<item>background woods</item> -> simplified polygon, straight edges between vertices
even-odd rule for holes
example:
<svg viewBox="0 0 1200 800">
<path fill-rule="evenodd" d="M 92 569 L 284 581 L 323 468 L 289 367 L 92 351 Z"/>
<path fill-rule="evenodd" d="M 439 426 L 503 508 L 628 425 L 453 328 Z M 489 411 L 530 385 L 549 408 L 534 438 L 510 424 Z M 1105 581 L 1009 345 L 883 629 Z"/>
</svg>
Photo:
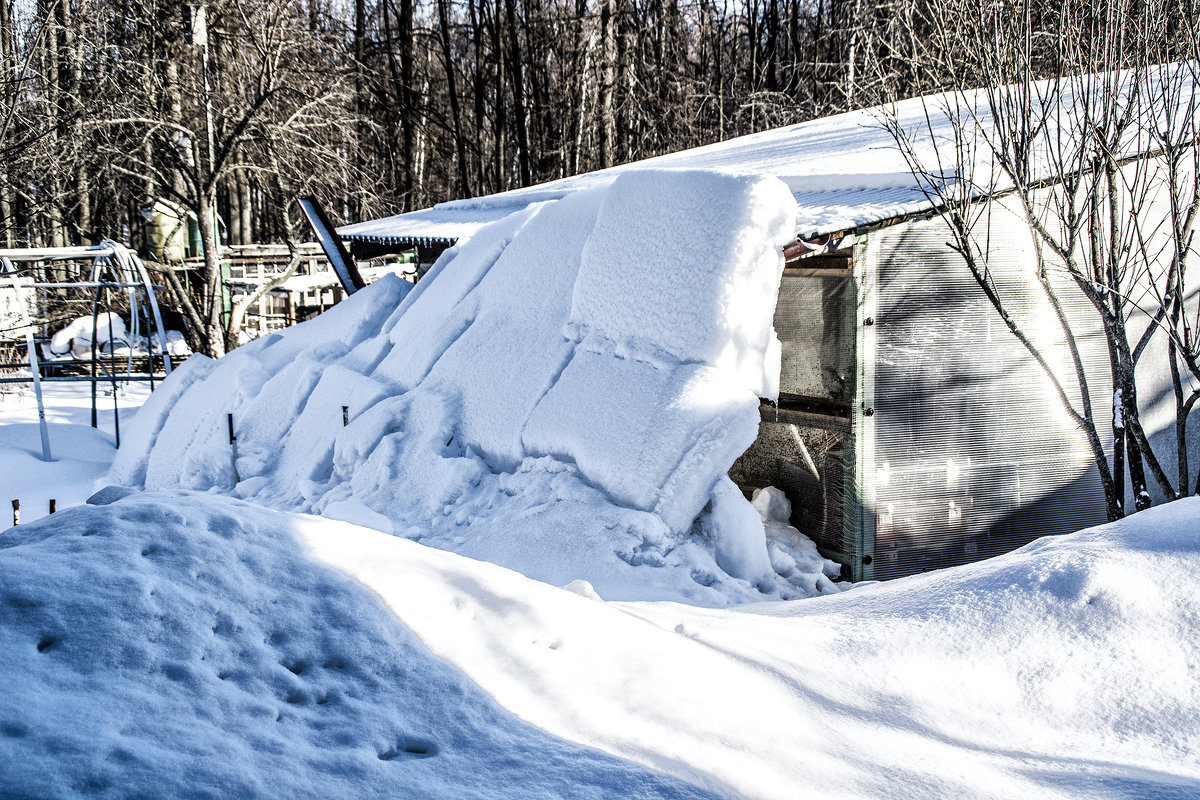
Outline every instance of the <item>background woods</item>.
<svg viewBox="0 0 1200 800">
<path fill-rule="evenodd" d="M 139 211 L 161 197 L 191 208 L 205 238 L 236 244 L 287 239 L 282 208 L 297 191 L 317 193 L 339 223 L 426 206 L 447 199 L 495 192 L 936 89 L 1006 80 L 993 72 L 1000 59 L 982 57 L 999 42 L 978 39 L 980 10 L 958 0 L 434 0 L 217 0 L 200 5 L 172 0 L 0 0 L 0 242 L 10 245 L 80 243 L 102 236 L 140 243 Z M 1170 56 L 1163 37 L 1190 35 L 1191 1 L 1154 4 L 1163 30 L 1144 36 L 1145 4 L 1117 3 L 1099 17 L 1090 4 L 1035 2 L 985 4 L 992 18 L 1005 18 L 1031 42 L 1032 69 L 1051 72 L 1063 64 L 1060 31 L 1070 28 L 1072 46 L 1087 47 L 1087 33 L 1129 28 L 1118 62 Z"/>
<path fill-rule="evenodd" d="M 1108 3 L 1001 0 L 983 5 L 953 0 L 326 0 L 0 0 L 0 246 L 81 244 L 107 237 L 144 248 L 146 216 L 158 201 L 171 202 L 207 248 L 190 329 L 205 350 L 221 352 L 218 244 L 286 242 L 299 232 L 287 210 L 295 194 L 315 193 L 338 224 L 424 207 L 446 199 L 492 193 L 929 91 L 1017 81 L 1084 67 L 1098 59 L 1076 57 L 1103 46 L 1105 69 L 1167 59 L 1195 51 L 1195 0 Z M 1002 51 L 1024 53 L 1017 64 Z"/>
<path fill-rule="evenodd" d="M 425 206 L 448 198 L 483 194 L 620 163 L 872 103 L 919 88 L 918 73 L 908 61 L 916 53 L 914 12 L 849 0 L 752 0 L 746 3 L 664 0 L 218 0 L 199 5 L 173 0 L 1 0 L 0 5 L 0 155 L 0 241 L 7 245 L 80 243 L 106 236 L 141 245 L 140 210 L 163 198 L 192 210 L 204 240 L 241 243 L 285 240 L 288 224 L 280 210 L 299 191 L 317 193 L 338 223 Z"/>
</svg>

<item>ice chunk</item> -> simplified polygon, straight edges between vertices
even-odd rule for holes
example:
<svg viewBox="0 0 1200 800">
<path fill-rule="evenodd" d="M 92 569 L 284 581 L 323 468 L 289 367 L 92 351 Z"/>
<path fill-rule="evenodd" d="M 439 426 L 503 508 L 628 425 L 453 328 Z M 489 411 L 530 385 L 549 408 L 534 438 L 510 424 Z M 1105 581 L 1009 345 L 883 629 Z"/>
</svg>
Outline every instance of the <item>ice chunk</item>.
<svg viewBox="0 0 1200 800">
<path fill-rule="evenodd" d="M 763 523 L 788 523 L 791 515 L 791 504 L 786 495 L 783 491 L 773 486 L 768 486 L 754 491 L 752 498 L 753 505 L 760 515 Z"/>
<path fill-rule="evenodd" d="M 715 561 L 728 574 L 764 588 L 769 587 L 774 575 L 761 518 L 734 483 L 726 476 L 719 480 L 713 490 L 711 501 L 711 510 L 707 518 L 700 523 L 713 540 Z"/>
</svg>

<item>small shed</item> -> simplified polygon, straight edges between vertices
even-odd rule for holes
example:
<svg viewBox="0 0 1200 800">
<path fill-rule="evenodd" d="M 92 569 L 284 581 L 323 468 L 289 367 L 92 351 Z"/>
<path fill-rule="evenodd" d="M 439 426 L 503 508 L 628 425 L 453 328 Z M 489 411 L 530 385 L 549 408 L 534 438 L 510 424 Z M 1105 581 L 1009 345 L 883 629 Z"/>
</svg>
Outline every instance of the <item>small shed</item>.
<svg viewBox="0 0 1200 800">
<path fill-rule="evenodd" d="M 900 146 L 895 131 L 923 129 L 929 134 L 925 156 L 947 143 L 953 115 L 939 128 L 930 112 L 948 99 L 926 97 L 795 125 L 620 167 L 340 228 L 339 235 L 364 254 L 417 245 L 432 255 L 521 208 L 611 180 L 624 169 L 695 168 L 776 175 L 790 187 L 798 208 L 796 238 L 787 248 L 773 325 L 783 346 L 778 400 L 762 400 L 759 439 L 732 467 L 730 475 L 745 492 L 771 484 L 784 490 L 792 502 L 792 523 L 855 580 L 892 578 L 998 555 L 1044 535 L 1075 531 L 1106 520 L 1104 495 L 1089 443 L 1034 360 L 1007 328 L 958 254 L 947 245 L 952 239 L 932 184 L 962 179 L 951 169 L 922 175 L 913 159 L 922 153 Z M 995 182 L 974 197 L 991 279 L 1004 290 L 1011 310 L 1058 375 L 1074 375 L 1073 361 L 1032 263 L 1037 244 L 1015 195 Z M 1092 325 L 1084 299 L 1069 297 L 1062 312 L 1085 332 L 1076 342 L 1082 362 L 1097 376 L 1108 369 L 1109 357 L 1098 322 Z M 1164 433 L 1175 418 L 1160 407 L 1171 386 L 1165 359 L 1149 359 L 1146 368 L 1143 417 L 1151 436 Z M 1095 381 L 1089 398 L 1111 451 L 1112 382 Z M 1124 164 L 1143 164 L 1158 157 L 1145 142 L 1134 142 Z M 1155 325 L 1149 313 L 1129 324 L 1144 332 Z M 1167 350 L 1166 337 L 1149 332 L 1151 346 Z M 1193 436 L 1187 449 L 1200 461 L 1200 440 Z M 1148 204 L 1167 201 L 1164 188 Z"/>
</svg>

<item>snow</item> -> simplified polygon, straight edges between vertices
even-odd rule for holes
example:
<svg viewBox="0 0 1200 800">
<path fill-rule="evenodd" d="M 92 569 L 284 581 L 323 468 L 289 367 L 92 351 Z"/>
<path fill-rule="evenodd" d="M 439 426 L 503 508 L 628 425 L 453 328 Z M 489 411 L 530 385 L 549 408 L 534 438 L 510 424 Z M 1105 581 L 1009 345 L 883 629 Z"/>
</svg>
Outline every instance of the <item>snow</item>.
<svg viewBox="0 0 1200 800">
<path fill-rule="evenodd" d="M 91 388 L 82 382 L 42 382 L 52 461 L 43 462 L 35 394 L 29 386 L 9 384 L 0 396 L 0 464 L 4 464 L 0 507 L 1 519 L 11 522 L 11 500 L 19 500 L 21 521 L 29 522 L 47 515 L 51 498 L 59 509 L 83 502 L 91 493 L 93 483 L 107 472 L 115 454 L 114 401 L 110 384 L 99 384 L 97 391 L 97 429 L 91 428 Z M 123 438 L 133 414 L 149 394 L 148 384 L 132 383 L 127 385 L 118 384 L 116 403 Z"/>
<path fill-rule="evenodd" d="M 447 253 L 415 289 L 387 276 L 306 324 L 247 343 L 219 361 L 192 356 L 147 399 L 142 385 L 119 394 L 121 449 L 110 412 L 90 429 L 87 385 L 47 383 L 47 416 L 57 461 L 41 462 L 30 393 L 0 395 L 0 479 L 31 513 L 0 539 L 0 797 L 420 797 L 1063 798 L 1200 798 L 1200 498 L 1186 498 L 1099 528 L 1038 541 L 1001 558 L 881 584 L 834 584 L 838 568 L 788 524 L 787 498 L 768 486 L 748 502 L 724 473 L 757 424 L 757 398 L 779 353 L 768 320 L 791 216 L 778 180 L 703 173 L 634 174 L 515 212 Z M 650 236 L 649 213 L 670 222 L 671 245 L 627 246 L 618 234 Z M 54 496 L 60 511 L 31 522 Z M 698 208 L 690 186 L 715 197 Z M 685 265 L 696 281 L 670 281 Z"/>
<path fill-rule="evenodd" d="M 714 779 L 736 795 L 759 798 L 830 797 L 1194 797 L 1200 795 L 1200 642 L 1200 499 L 1186 499 L 1101 528 L 1042 540 L 1001 558 L 810 600 L 713 610 L 670 603 L 607 603 L 587 598 L 586 586 L 567 591 L 531 582 L 512 572 L 361 529 L 330 538 L 308 528 L 304 540 L 312 556 L 368 584 L 436 654 L 462 670 L 500 703 L 540 728 L 694 780 Z"/>
<path fill-rule="evenodd" d="M 46 360 L 88 358 L 91 354 L 94 327 L 98 351 L 118 355 L 132 354 L 145 357 L 153 346 L 147 337 L 130 333 L 123 319 L 116 312 L 99 312 L 94 319 L 90 315 L 75 318 L 51 337 L 50 342 L 42 347 L 42 358 Z M 186 356 L 191 354 L 182 332 L 168 329 L 165 333 L 166 351 L 171 356 Z M 153 349 L 162 352 L 155 341 Z"/>
<path fill-rule="evenodd" d="M 89 495 L 92 484 L 106 472 L 110 465 L 115 451 L 114 435 L 82 425 L 55 425 L 50 428 L 51 462 L 43 462 L 39 424 L 26 422 L 9 424 L 0 427 L 0 458 L 6 465 L 7 476 L 3 485 L 4 497 L 0 497 L 0 512 L 7 517 L 12 499 L 19 501 L 21 519 L 27 522 L 47 515 L 51 499 L 60 507 L 79 504 Z M 56 491 L 49 488 L 60 479 L 64 479 L 64 491 Z"/>
<path fill-rule="evenodd" d="M 610 185 L 618 176 L 641 170 L 697 170 L 776 176 L 790 189 L 797 209 L 794 236 L 801 240 L 853 230 L 866 225 L 932 210 L 936 199 L 925 192 L 932 184 L 959 182 L 975 195 L 1004 190 L 1009 184 L 999 174 L 986 140 L 997 135 L 986 91 L 935 94 L 835 115 L 485 197 L 450 201 L 428 209 L 350 225 L 337 229 L 344 239 L 397 243 L 419 240 L 465 241 L 485 225 L 533 204 L 560 199 L 576 192 Z M 1089 127 L 1088 113 L 1112 99 L 1111 86 L 1123 94 L 1122 103 L 1147 119 L 1146 125 L 1127 125 L 1128 136 L 1118 147 L 1126 155 L 1158 148 L 1133 131 L 1177 128 L 1191 117 L 1183 106 L 1171 113 L 1163 99 L 1188 104 L 1198 65 L 1192 62 L 1151 66 L 1143 71 L 1073 77 L 1032 83 L 1028 96 L 1038 120 L 1045 120 L 1031 139 L 1031 179 L 1053 174 L 1047 158 Z M 918 166 L 930 173 L 917 178 L 887 127 L 894 126 L 910 144 Z M 962 148 L 954 145 L 955 125 L 965 130 Z M 1025 87 L 1000 87 L 1015 99 Z"/>
<path fill-rule="evenodd" d="M 100 312 L 94 319 L 90 316 L 78 317 L 53 335 L 50 342 L 50 352 L 57 355 L 71 353 L 77 356 L 83 356 L 90 353 L 93 336 L 93 326 L 96 331 L 95 337 L 102 346 L 119 341 L 127 344 L 127 328 L 118 314 L 111 312 Z"/>
<path fill-rule="evenodd" d="M 270 510 L 216 493 L 108 491 L 101 504 L 71 508 L 0 534 L 0 796 L 413 797 L 652 797 L 1192 798 L 1200 789 L 1200 499 L 1185 499 L 1101 528 L 1039 541 L 1001 558 L 811 599 L 710 609 L 670 602 L 605 602 L 585 579 L 550 585 L 501 567 L 343 521 Z M 78 386 L 47 385 L 51 438 L 61 450 L 99 459 L 102 434 L 69 422 L 87 415 Z M 7 396 L 0 410 L 0 439 L 30 448 L 31 401 Z M 66 459 L 42 466 L 41 489 L 61 498 L 83 494 L 87 479 Z M 755 497 L 769 547 L 789 513 L 782 494 L 768 488 Z M 528 522 L 508 508 L 494 525 L 500 548 Z M 0 459 L 0 484 L 10 485 L 32 462 Z M 179 376 L 212 374 L 212 361 L 188 360 Z M 164 384 L 138 413 L 154 413 L 176 381 Z M 348 500 L 338 509 L 368 526 L 375 518 Z M 820 574 L 820 556 L 799 568 Z"/>
<path fill-rule="evenodd" d="M 831 591 L 833 584 L 789 580 L 804 537 L 775 538 L 769 550 L 759 516 L 724 475 L 757 435 L 759 396 L 777 393 L 779 346 L 770 323 L 783 261 L 779 250 L 793 229 L 790 194 L 777 179 L 702 172 L 648 171 L 621 175 L 609 185 L 515 212 L 446 254 L 414 289 L 394 277 L 380 279 L 313 321 L 242 346 L 215 364 L 195 357 L 150 401 L 114 462 L 109 482 L 142 488 L 216 490 L 282 510 L 325 514 L 506 566 L 557 586 L 583 579 L 605 599 L 669 599 L 714 606 Z"/>
<path fill-rule="evenodd" d="M 366 589 L 305 557 L 296 539 L 306 522 L 233 500 L 199 496 L 146 494 L 102 506 L 80 507 L 0 535 L 0 571 L 5 577 L 0 603 L 0 669 L 7 690 L 0 694 L 0 789 L 2 797 L 283 797 L 310 798 L 415 797 L 586 797 L 703 798 L 710 793 L 578 745 L 556 739 L 505 712 L 466 677 L 433 657 Z"/>
</svg>

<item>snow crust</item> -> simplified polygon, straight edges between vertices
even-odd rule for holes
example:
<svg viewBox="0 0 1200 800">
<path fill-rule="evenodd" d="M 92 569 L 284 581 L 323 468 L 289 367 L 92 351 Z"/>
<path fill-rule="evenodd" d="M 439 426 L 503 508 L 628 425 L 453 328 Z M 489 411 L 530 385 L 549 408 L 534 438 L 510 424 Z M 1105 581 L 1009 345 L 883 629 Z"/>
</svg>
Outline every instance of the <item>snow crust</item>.
<svg viewBox="0 0 1200 800">
<path fill-rule="evenodd" d="M 1004 557 L 810 600 L 707 609 L 670 603 L 603 603 L 579 583 L 561 591 L 498 568 L 361 529 L 329 536 L 314 525 L 301 534 L 310 555 L 371 586 L 432 651 L 463 671 L 507 708 L 547 731 L 694 780 L 715 780 L 740 797 L 1100 798 L 1193 798 L 1200 794 L 1200 500 L 1191 497 L 1094 530 L 1040 540 Z"/>
<path fill-rule="evenodd" d="M 648 171 L 623 174 L 610 184 L 515 212 L 445 255 L 415 288 L 386 276 L 309 323 L 246 344 L 216 363 L 194 356 L 147 403 L 113 463 L 108 482 L 138 487 L 217 490 L 277 508 L 325 514 L 510 567 L 558 586 L 584 579 L 605 599 L 671 599 L 710 605 L 812 594 L 816 587 L 775 573 L 762 522 L 724 474 L 757 435 L 759 397 L 777 394 L 779 344 L 770 325 L 783 262 L 780 248 L 794 228 L 794 202 L 785 186 L 773 178 L 695 171 Z M 237 443 L 228 438 L 231 413 Z"/>
<path fill-rule="evenodd" d="M 371 798 L 375 797 L 698 798 L 714 796 L 689 784 L 550 736 L 504 711 L 465 676 L 434 658 L 365 588 L 306 558 L 295 540 L 301 520 L 230 499 L 173 495 L 135 495 L 110 505 L 81 507 L 0 534 L 0 677 L 0 796 L 11 799 L 56 797 Z M 343 529 L 321 527 L 336 538 Z"/>
</svg>

